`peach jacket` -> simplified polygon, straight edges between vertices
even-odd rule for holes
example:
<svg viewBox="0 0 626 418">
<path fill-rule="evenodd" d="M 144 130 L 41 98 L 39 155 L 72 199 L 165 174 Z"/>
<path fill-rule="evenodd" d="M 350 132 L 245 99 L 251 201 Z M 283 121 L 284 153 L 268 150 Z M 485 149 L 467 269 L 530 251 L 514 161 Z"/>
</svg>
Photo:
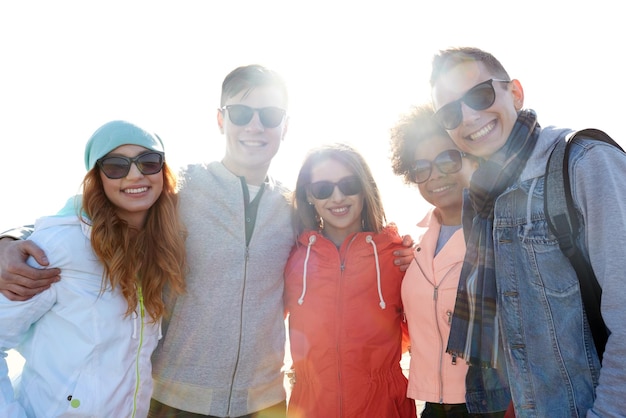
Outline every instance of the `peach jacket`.
<svg viewBox="0 0 626 418">
<path fill-rule="evenodd" d="M 450 324 L 455 303 L 459 278 L 466 248 L 462 229 L 457 230 L 436 256 L 434 255 L 441 227 L 437 211 L 434 207 L 418 225 L 419 230 L 418 243 L 414 251 L 414 258 L 407 271 L 402 284 L 401 294 L 409 329 L 411 352 L 408 392 L 408 397 L 434 403 L 465 403 L 465 377 L 468 367 L 463 359 L 457 359 L 445 352 L 450 331 Z"/>
</svg>

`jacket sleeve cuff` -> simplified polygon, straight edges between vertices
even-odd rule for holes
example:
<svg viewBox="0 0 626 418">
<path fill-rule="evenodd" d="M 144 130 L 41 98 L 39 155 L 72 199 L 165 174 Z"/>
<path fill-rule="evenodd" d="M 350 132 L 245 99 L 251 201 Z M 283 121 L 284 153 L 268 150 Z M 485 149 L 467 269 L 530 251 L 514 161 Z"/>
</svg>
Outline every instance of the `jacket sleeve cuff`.
<svg viewBox="0 0 626 418">
<path fill-rule="evenodd" d="M 8 230 L 0 233 L 0 239 L 5 238 L 10 238 L 16 240 L 23 240 L 28 238 L 32 233 L 34 229 L 34 225 L 26 225 L 24 226 Z"/>
</svg>

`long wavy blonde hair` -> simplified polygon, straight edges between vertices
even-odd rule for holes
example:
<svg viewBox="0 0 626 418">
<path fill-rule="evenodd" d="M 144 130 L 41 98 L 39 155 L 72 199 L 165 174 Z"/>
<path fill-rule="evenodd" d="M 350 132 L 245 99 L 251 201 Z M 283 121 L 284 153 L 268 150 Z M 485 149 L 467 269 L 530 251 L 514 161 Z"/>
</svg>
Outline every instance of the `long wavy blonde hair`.
<svg viewBox="0 0 626 418">
<path fill-rule="evenodd" d="M 164 179 L 163 190 L 160 196 L 148 212 L 144 228 L 140 230 L 131 227 L 117 215 L 116 208 L 109 200 L 105 194 L 99 168 L 97 165 L 86 174 L 83 183 L 83 210 L 87 217 L 85 221 L 91 224 L 91 246 L 104 268 L 103 279 L 103 290 L 119 288 L 128 304 L 126 316 L 135 311 L 138 303 L 138 287 L 140 287 L 144 306 L 151 318 L 155 322 L 165 314 L 165 305 L 163 301 L 163 293 L 166 287 L 168 291 L 177 294 L 184 292 L 185 288 L 184 276 L 187 269 L 185 247 L 186 230 L 180 219 L 178 211 L 177 181 L 175 175 L 165 162 L 162 171 Z"/>
</svg>

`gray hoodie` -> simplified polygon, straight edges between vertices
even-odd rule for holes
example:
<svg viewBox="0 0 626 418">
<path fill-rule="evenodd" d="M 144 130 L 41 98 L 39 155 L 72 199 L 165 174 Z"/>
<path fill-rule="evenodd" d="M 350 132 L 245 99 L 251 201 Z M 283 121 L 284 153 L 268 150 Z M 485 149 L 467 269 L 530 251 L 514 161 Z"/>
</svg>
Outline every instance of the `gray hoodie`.
<svg viewBox="0 0 626 418">
<path fill-rule="evenodd" d="M 154 391 L 153 398 L 174 408 L 196 413 L 217 416 L 240 416 L 266 408 L 284 400 L 282 365 L 284 357 L 285 335 L 283 300 L 283 270 L 295 238 L 291 223 L 290 208 L 286 188 L 270 180 L 262 194 L 250 243 L 246 247 L 246 219 L 244 209 L 244 195 L 241 180 L 218 162 L 188 166 L 181 174 L 180 202 L 182 218 L 188 229 L 187 254 L 190 270 L 187 276 L 187 293 L 167 303 L 174 313 L 164 323 L 164 338 L 153 356 Z"/>
</svg>

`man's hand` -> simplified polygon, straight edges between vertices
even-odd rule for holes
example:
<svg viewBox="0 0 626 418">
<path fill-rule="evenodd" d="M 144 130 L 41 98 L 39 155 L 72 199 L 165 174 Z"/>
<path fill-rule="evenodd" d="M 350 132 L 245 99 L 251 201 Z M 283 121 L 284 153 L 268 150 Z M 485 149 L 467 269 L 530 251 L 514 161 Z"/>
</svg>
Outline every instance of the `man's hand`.
<svg viewBox="0 0 626 418">
<path fill-rule="evenodd" d="M 43 266 L 48 266 L 49 263 L 46 256 L 42 250 L 31 241 L 20 240 L 16 241 L 6 238 L 0 240 L 0 293 L 10 300 L 15 301 L 22 301 L 30 299 L 35 295 L 50 287 L 51 284 L 60 280 L 60 270 L 56 268 L 37 269 L 29 266 L 26 262 L 29 256 L 33 256 L 38 263 Z"/>
<path fill-rule="evenodd" d="M 404 249 L 394 251 L 394 256 L 396 257 L 394 261 L 395 265 L 399 266 L 401 271 L 406 271 L 410 264 L 413 259 L 413 248 L 414 242 L 410 235 L 405 235 L 403 238 L 403 243 Z"/>
</svg>

